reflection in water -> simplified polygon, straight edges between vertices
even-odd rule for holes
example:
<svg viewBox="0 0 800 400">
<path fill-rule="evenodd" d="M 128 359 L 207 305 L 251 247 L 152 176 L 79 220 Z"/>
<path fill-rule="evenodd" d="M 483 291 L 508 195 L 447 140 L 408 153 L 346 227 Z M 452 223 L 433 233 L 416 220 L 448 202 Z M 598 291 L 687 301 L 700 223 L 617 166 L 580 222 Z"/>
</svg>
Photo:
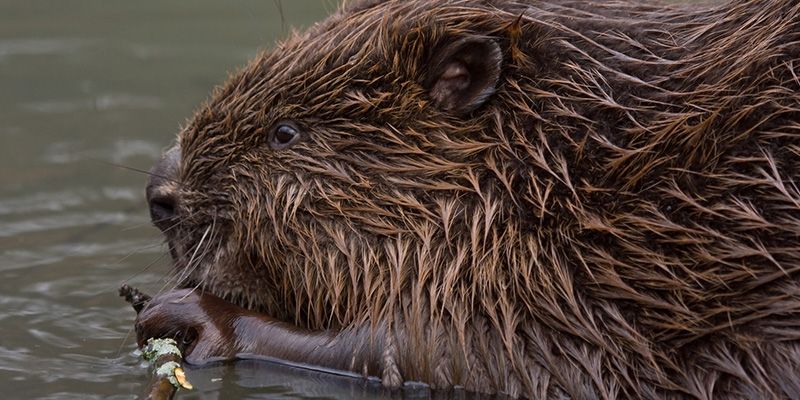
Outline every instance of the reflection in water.
<svg viewBox="0 0 800 400">
<path fill-rule="evenodd" d="M 245 394 L 254 398 L 313 398 L 370 399 L 391 398 L 390 394 L 384 392 L 378 383 L 312 371 L 293 368 L 260 361 L 240 361 L 235 364 L 208 367 L 190 370 L 189 375 L 198 392 L 203 399 L 227 399 L 230 393 Z"/>
</svg>

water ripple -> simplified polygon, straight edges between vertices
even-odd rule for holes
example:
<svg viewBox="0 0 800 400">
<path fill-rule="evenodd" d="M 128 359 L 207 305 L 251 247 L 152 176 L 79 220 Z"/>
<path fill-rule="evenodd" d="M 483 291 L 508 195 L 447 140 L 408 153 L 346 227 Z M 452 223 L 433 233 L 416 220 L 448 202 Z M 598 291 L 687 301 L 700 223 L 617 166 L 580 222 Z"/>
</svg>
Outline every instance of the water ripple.
<svg viewBox="0 0 800 400">
<path fill-rule="evenodd" d="M 51 345 L 65 349 L 73 349 L 79 347 L 79 345 L 61 336 L 53 334 L 52 333 L 37 329 L 28 329 L 28 333 L 33 337 L 41 341 Z"/>
<path fill-rule="evenodd" d="M 103 148 L 85 149 L 81 149 L 83 142 L 61 142 L 53 143 L 45 149 L 44 161 L 54 164 L 64 164 L 83 161 L 88 159 L 105 160 L 119 164 L 132 157 L 143 156 L 154 160 L 158 158 L 162 151 L 162 146 L 150 141 L 131 139 L 120 139 Z"/>
<path fill-rule="evenodd" d="M 71 38 L 55 38 L 39 39 L 25 38 L 23 39 L 12 39 L 0 40 L 0 59 L 11 56 L 30 55 L 34 56 L 49 55 L 57 55 L 74 53 L 93 42 L 90 40 Z"/>
<path fill-rule="evenodd" d="M 15 214 L 33 212 L 52 211 L 50 212 L 60 211 L 72 207 L 82 205 L 84 202 L 83 198 L 77 194 L 72 189 L 68 191 L 48 192 L 44 192 L 8 199 L 0 199 L 0 215 L 9 214 Z"/>
<path fill-rule="evenodd" d="M 53 100 L 25 103 L 20 105 L 23 109 L 40 113 L 70 113 L 78 111 L 92 110 L 101 111 L 124 109 L 134 110 L 137 109 L 157 109 L 163 106 L 163 102 L 160 98 L 153 96 L 147 96 L 122 93 L 115 94 L 106 94 L 87 99 L 61 100 Z"/>
<path fill-rule="evenodd" d="M 2 253 L 3 262 L 0 266 L 0 271 L 7 271 L 45 265 L 53 265 L 70 258 L 81 257 L 88 258 L 100 256 L 108 256 L 123 257 L 132 254 L 146 254 L 159 255 L 164 252 L 162 239 L 155 236 L 151 238 L 131 239 L 122 239 L 107 243 L 78 243 L 66 244 L 58 243 L 54 245 L 44 246 L 28 249 L 12 249 Z M 69 283 L 66 277 L 61 277 L 63 283 Z M 38 282 L 37 285 L 47 285 L 47 282 Z"/>
<path fill-rule="evenodd" d="M 3 223 L 0 223 L 0 237 L 9 237 L 31 232 L 48 231 L 59 229 L 86 226 L 90 226 L 100 224 L 120 224 L 131 220 L 129 215 L 122 212 L 101 212 L 91 213 L 81 212 L 79 213 L 72 213 L 53 216 L 46 216 L 19 221 Z"/>
</svg>

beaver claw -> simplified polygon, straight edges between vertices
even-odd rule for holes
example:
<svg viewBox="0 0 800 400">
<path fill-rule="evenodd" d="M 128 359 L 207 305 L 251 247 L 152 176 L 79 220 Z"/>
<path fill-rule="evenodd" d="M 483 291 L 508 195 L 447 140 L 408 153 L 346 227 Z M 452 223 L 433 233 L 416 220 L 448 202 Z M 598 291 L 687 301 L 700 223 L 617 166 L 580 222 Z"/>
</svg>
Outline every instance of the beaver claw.
<svg viewBox="0 0 800 400">
<path fill-rule="evenodd" d="M 200 364 L 215 360 L 232 358 L 236 353 L 232 322 L 245 310 L 213 295 L 201 294 L 189 289 L 182 289 L 173 291 L 154 297 L 137 316 L 135 323 L 138 344 L 140 349 L 149 338 L 172 338 L 177 341 L 187 363 Z"/>
</svg>

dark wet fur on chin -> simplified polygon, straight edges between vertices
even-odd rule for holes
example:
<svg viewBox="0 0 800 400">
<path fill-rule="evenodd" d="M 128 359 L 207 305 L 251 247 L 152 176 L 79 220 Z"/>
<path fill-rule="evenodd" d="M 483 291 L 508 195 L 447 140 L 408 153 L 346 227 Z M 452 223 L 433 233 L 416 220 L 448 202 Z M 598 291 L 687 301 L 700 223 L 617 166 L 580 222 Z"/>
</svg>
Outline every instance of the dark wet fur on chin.
<svg viewBox="0 0 800 400">
<path fill-rule="evenodd" d="M 358 3 L 260 56 L 221 86 L 181 133 L 181 225 L 171 234 L 189 281 L 237 303 L 311 330 L 338 329 L 371 322 L 389 325 L 383 367 L 403 379 L 534 398 L 800 398 L 800 190 L 800 2 L 785 0 L 751 0 L 713 7 L 667 6 L 621 2 L 537 1 L 402 1 Z M 451 39 L 474 34 L 495 39 L 504 55 L 500 82 L 488 103 L 461 117 L 433 108 L 425 90 L 426 62 Z M 303 130 L 305 139 L 287 150 L 271 150 L 266 138 L 279 120 L 291 120 Z M 216 221 L 213 247 L 197 245 L 212 221 Z M 201 261 L 188 262 L 198 247 Z"/>
</svg>

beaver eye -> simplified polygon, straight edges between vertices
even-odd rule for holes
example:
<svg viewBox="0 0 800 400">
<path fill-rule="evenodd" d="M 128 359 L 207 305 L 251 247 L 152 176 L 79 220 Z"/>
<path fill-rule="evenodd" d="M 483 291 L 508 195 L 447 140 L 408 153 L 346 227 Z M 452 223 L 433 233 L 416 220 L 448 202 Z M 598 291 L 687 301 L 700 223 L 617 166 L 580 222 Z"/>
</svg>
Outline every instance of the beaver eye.
<svg viewBox="0 0 800 400">
<path fill-rule="evenodd" d="M 277 150 L 286 148 L 295 143 L 299 140 L 300 134 L 297 128 L 293 125 L 289 123 L 279 123 L 273 130 L 270 140 L 270 144 L 273 149 Z"/>
</svg>

